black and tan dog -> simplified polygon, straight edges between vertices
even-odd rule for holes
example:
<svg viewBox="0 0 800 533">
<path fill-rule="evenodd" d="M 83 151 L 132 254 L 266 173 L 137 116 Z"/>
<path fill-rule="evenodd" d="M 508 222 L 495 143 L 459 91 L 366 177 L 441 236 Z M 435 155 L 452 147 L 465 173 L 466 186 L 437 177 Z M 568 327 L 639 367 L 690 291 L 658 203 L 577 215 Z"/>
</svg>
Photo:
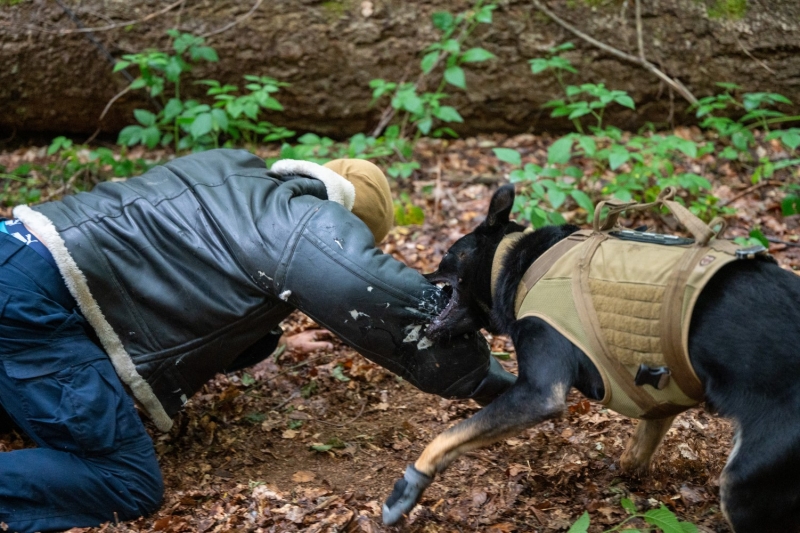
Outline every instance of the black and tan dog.
<svg viewBox="0 0 800 533">
<path fill-rule="evenodd" d="M 800 532 L 800 277 L 766 260 L 730 261 L 711 278 L 697 297 L 688 332 L 688 357 L 708 408 L 733 421 L 736 429 L 733 447 L 719 482 L 724 514 L 736 533 Z M 589 399 L 604 400 L 608 382 L 591 357 L 549 323 L 533 315 L 517 319 L 517 290 L 527 270 L 544 253 L 579 230 L 573 226 L 546 227 L 523 235 L 506 254 L 492 295 L 492 266 L 498 245 L 511 234 L 522 232 L 525 228 L 508 220 L 514 199 L 514 186 L 503 186 L 493 196 L 486 220 L 472 233 L 457 241 L 443 258 L 437 271 L 427 276 L 430 281 L 447 285 L 453 290 L 450 303 L 428 330 L 428 335 L 455 335 L 481 327 L 511 336 L 518 354 L 519 376 L 514 386 L 480 412 L 439 435 L 397 483 L 383 510 L 384 523 L 393 524 L 412 508 L 435 476 L 465 452 L 487 445 L 563 413 L 567 393 L 573 386 Z M 625 472 L 646 471 L 656 449 L 674 419 L 674 412 L 653 412 L 640 421 L 620 461 Z M 649 375 L 647 389 L 658 389 L 658 380 Z"/>
</svg>

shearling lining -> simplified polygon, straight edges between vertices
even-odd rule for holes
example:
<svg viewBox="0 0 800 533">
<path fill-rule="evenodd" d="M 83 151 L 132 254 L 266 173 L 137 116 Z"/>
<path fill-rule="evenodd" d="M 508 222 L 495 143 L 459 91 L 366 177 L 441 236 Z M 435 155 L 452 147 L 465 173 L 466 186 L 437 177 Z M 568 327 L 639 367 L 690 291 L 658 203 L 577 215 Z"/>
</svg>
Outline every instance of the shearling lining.
<svg viewBox="0 0 800 533">
<path fill-rule="evenodd" d="M 286 159 L 277 161 L 273 164 L 270 170 L 275 173 L 281 175 L 301 175 L 317 179 L 325 185 L 329 200 L 336 202 L 345 207 L 348 211 L 352 211 L 355 200 L 355 189 L 352 183 L 334 171 L 323 166 L 312 162 L 299 160 Z"/>
<path fill-rule="evenodd" d="M 26 206 L 22 205 L 14 208 L 13 214 L 17 218 L 45 244 L 53 256 L 68 289 L 77 302 L 83 314 L 96 332 L 118 375 L 147 412 L 160 431 L 168 432 L 172 426 L 172 422 L 150 386 L 137 371 L 131 358 L 125 349 L 120 339 L 107 320 L 92 294 L 85 276 L 75 262 L 52 222 L 44 215 Z"/>
</svg>

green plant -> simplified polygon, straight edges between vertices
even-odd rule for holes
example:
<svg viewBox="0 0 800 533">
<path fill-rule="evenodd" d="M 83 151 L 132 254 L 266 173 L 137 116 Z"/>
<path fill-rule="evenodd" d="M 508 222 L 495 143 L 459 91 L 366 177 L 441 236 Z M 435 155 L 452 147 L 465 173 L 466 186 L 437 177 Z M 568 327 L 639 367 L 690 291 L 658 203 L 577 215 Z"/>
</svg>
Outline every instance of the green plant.
<svg viewBox="0 0 800 533">
<path fill-rule="evenodd" d="M 140 74 L 130 85 L 130 89 L 146 89 L 152 97 L 161 99 L 163 107 L 155 113 L 144 109 L 136 109 L 133 114 L 138 124 L 128 126 L 119 133 L 118 144 L 126 146 L 141 144 L 151 149 L 158 145 L 167 146 L 173 143 L 175 151 L 198 150 L 241 142 L 251 143 L 258 139 L 268 143 L 294 136 L 294 132 L 258 118 L 262 111 L 282 111 L 283 107 L 272 95 L 288 84 L 263 76 L 245 76 L 247 93 L 240 94 L 237 85 L 222 84 L 216 80 L 201 80 L 194 83 L 208 86 L 206 96 L 211 98 L 209 103 L 181 98 L 182 76 L 191 71 L 194 65 L 201 61 L 216 62 L 218 58 L 216 50 L 204 44 L 203 38 L 169 29 L 168 34 L 172 39 L 173 54 L 154 50 L 124 56 L 114 67 L 115 72 L 135 64 Z"/>
<path fill-rule="evenodd" d="M 642 513 L 637 511 L 635 506 L 630 499 L 624 498 L 619 502 L 623 508 L 629 515 L 626 519 L 610 529 L 604 530 L 604 533 L 623 531 L 631 533 L 640 533 L 661 531 L 665 533 L 698 533 L 698 527 L 689 522 L 680 521 L 675 514 L 662 504 L 658 509 L 652 509 Z M 588 512 L 584 512 L 568 531 L 568 533 L 586 533 L 590 525 L 590 518 Z M 635 520 L 644 521 L 648 526 L 641 528 L 623 527 L 628 525 Z"/>
<path fill-rule="evenodd" d="M 421 208 L 413 204 L 410 197 L 407 193 L 403 192 L 400 195 L 399 199 L 394 199 L 394 210 L 395 222 L 397 226 L 416 225 L 421 225 L 424 221 L 424 213 Z"/>
<path fill-rule="evenodd" d="M 11 170 L 5 169 L 7 168 L 0 164 L 0 182 L 2 186 L 0 189 L 0 198 L 2 198 L 2 205 L 9 207 L 21 204 L 34 203 L 39 201 L 41 197 L 41 190 L 42 184 L 39 178 L 32 174 L 33 165 L 26 163 Z"/>
<path fill-rule="evenodd" d="M 800 128 L 795 127 L 777 130 L 770 129 L 776 124 L 800 121 L 800 115 L 789 115 L 774 108 L 779 105 L 791 106 L 792 102 L 782 95 L 775 93 L 744 93 L 737 97 L 741 89 L 738 85 L 729 83 L 717 83 L 723 92 L 699 100 L 695 107 L 697 118 L 702 119 L 700 126 L 715 131 L 724 147 L 719 153 L 719 157 L 739 163 L 751 174 L 751 182 L 756 183 L 763 179 L 769 179 L 778 171 L 800 165 L 800 154 L 797 149 L 800 145 Z M 765 141 L 778 140 L 787 152 L 787 157 L 776 160 L 755 154 L 756 136 L 754 132 L 757 128 L 763 132 Z M 739 111 L 742 115 L 736 119 L 727 116 L 719 116 L 714 113 L 731 111 Z"/>
<path fill-rule="evenodd" d="M 446 135 L 457 138 L 456 132 L 448 125 L 463 122 L 461 115 L 454 107 L 442 103 L 450 95 L 444 90 L 450 86 L 466 91 L 466 76 L 463 65 L 482 62 L 495 58 L 494 54 L 480 47 L 463 49 L 467 39 L 480 24 L 492 23 L 492 13 L 497 4 L 484 4 L 483 0 L 478 0 L 470 10 L 456 15 L 446 12 L 437 12 L 432 15 L 433 24 L 441 33 L 439 41 L 425 48 L 420 64 L 420 74 L 416 82 L 392 82 L 381 79 L 373 79 L 370 83 L 373 93 L 373 104 L 385 97 L 389 98 L 389 111 L 384 113 L 384 121 L 387 125 L 394 119 L 398 128 L 394 130 L 388 129 L 384 139 L 378 138 L 377 142 L 392 149 L 398 160 L 388 167 L 387 173 L 394 178 L 406 178 L 419 166 L 410 160 L 414 145 L 421 136 L 441 137 Z M 433 91 L 423 90 L 431 81 L 437 86 Z"/>
<path fill-rule="evenodd" d="M 746 93 L 739 101 L 730 93 L 739 87 L 722 83 L 725 93 L 702 99 L 697 106 L 697 116 L 703 118 L 702 127 L 717 132 L 719 143 L 702 139 L 650 132 L 627 134 L 618 129 L 603 124 L 604 111 L 612 104 L 635 110 L 633 99 L 623 91 L 611 90 L 600 84 L 569 85 L 565 80 L 567 74 L 576 74 L 577 70 L 563 54 L 573 48 L 570 42 L 550 49 L 546 57 L 530 60 L 531 71 L 536 75 L 551 71 L 565 92 L 565 98 L 550 101 L 543 107 L 551 109 L 551 117 L 564 117 L 571 120 L 577 132 L 562 136 L 549 147 L 546 164 L 522 163 L 522 156 L 515 150 L 500 147 L 493 151 L 498 159 L 512 165 L 510 179 L 523 184 L 514 207 L 536 227 L 565 222 L 559 211 L 575 206 L 580 207 L 587 217 L 592 217 L 595 198 L 612 196 L 622 201 L 652 201 L 663 187 L 676 186 L 686 192 L 685 201 L 694 213 L 706 219 L 729 212 L 711 192 L 710 180 L 695 170 L 704 168 L 700 163 L 707 154 L 720 158 L 746 160 L 756 140 L 752 129 L 759 127 L 766 133 L 764 140 L 780 140 L 790 156 L 777 161 L 762 157 L 753 171 L 753 182 L 772 175 L 777 171 L 799 165 L 796 150 L 800 143 L 800 128 L 770 131 L 770 125 L 797 119 L 773 109 L 777 104 L 790 105 L 789 99 L 774 93 Z M 744 113 L 738 120 L 712 114 L 726 109 L 737 105 Z"/>
</svg>

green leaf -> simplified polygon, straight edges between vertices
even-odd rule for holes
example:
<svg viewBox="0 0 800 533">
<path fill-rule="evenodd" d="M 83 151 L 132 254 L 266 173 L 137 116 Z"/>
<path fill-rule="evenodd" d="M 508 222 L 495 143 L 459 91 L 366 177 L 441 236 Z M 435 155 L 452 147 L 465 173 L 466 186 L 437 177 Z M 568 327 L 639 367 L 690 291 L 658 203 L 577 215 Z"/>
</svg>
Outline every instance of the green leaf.
<svg viewBox="0 0 800 533">
<path fill-rule="evenodd" d="M 433 122 L 431 117 L 425 117 L 416 124 L 420 132 L 424 135 L 428 135 L 432 127 Z"/>
<path fill-rule="evenodd" d="M 589 217 L 593 216 L 594 212 L 594 205 L 590 198 L 587 194 L 582 191 L 578 189 L 573 189 L 570 193 L 570 195 L 580 207 L 586 211 Z"/>
<path fill-rule="evenodd" d="M 465 74 L 462 68 L 457 66 L 453 66 L 446 69 L 444 73 L 444 77 L 447 82 L 453 85 L 462 89 L 466 89 L 466 83 Z"/>
<path fill-rule="evenodd" d="M 549 66 L 548 60 L 541 58 L 537 58 L 529 61 L 531 66 L 531 70 L 533 74 L 538 74 L 546 70 Z"/>
<path fill-rule="evenodd" d="M 156 121 L 156 115 L 149 111 L 142 109 L 134 109 L 134 115 L 137 121 L 144 126 L 153 126 Z"/>
<path fill-rule="evenodd" d="M 115 73 L 120 71 L 126 68 L 130 65 L 130 61 L 117 60 L 119 61 L 116 61 L 112 70 Z"/>
<path fill-rule="evenodd" d="M 439 52 L 430 52 L 424 56 L 420 64 L 422 70 L 424 74 L 428 74 L 431 72 L 435 65 L 439 55 Z"/>
<path fill-rule="evenodd" d="M 447 39 L 442 45 L 442 50 L 450 54 L 457 54 L 460 50 L 460 43 L 455 39 Z"/>
<path fill-rule="evenodd" d="M 221 131 L 228 132 L 229 126 L 229 121 L 227 113 L 221 109 L 214 109 L 210 112 L 215 123 Z"/>
<path fill-rule="evenodd" d="M 550 203 L 554 209 L 559 209 L 563 204 L 567 197 L 566 193 L 560 189 L 553 187 L 548 190 L 547 196 Z"/>
<path fill-rule="evenodd" d="M 630 159 L 630 154 L 627 149 L 622 146 L 618 145 L 613 145 L 609 152 L 609 157 L 608 157 L 611 170 L 615 170 L 620 167 Z"/>
<path fill-rule="evenodd" d="M 207 46 L 202 46 L 198 47 L 192 47 L 190 50 L 190 56 L 193 61 L 204 60 L 210 62 L 217 62 L 219 58 L 216 51 L 212 48 Z"/>
<path fill-rule="evenodd" d="M 683 533 L 683 529 L 680 524 L 677 518 L 668 508 L 663 505 L 658 509 L 653 509 L 644 513 L 644 518 L 647 523 L 658 527 L 665 533 Z"/>
<path fill-rule="evenodd" d="M 210 132 L 213 127 L 213 120 L 210 113 L 205 112 L 200 114 L 195 117 L 191 124 L 189 131 L 193 138 L 197 139 Z"/>
<path fill-rule="evenodd" d="M 468 50 L 461 55 L 461 61 L 466 63 L 475 62 L 482 62 L 496 57 L 494 54 L 482 48 L 476 47 Z"/>
<path fill-rule="evenodd" d="M 254 377 L 248 373 L 244 372 L 241 378 L 241 381 L 244 386 L 248 386 L 248 387 L 256 383 L 256 381 Z"/>
<path fill-rule="evenodd" d="M 493 148 L 493 152 L 498 159 L 504 162 L 517 166 L 521 166 L 521 156 L 517 150 L 506 148 Z"/>
<path fill-rule="evenodd" d="M 343 367 L 340 365 L 336 365 L 338 366 L 334 367 L 331 374 L 335 378 L 339 381 L 343 382 L 347 382 L 351 381 L 349 377 L 345 376 L 343 372 Z"/>
<path fill-rule="evenodd" d="M 578 139 L 578 143 L 581 148 L 583 148 L 584 152 L 587 157 L 593 157 L 596 152 L 596 144 L 593 138 L 589 136 L 580 136 Z"/>
<path fill-rule="evenodd" d="M 165 71 L 166 78 L 173 83 L 178 81 L 182 72 L 183 72 L 185 67 L 183 61 L 178 57 L 172 56 L 166 66 Z"/>
<path fill-rule="evenodd" d="M 511 360 L 511 354 L 508 352 L 491 352 L 491 355 L 497 359 L 507 361 L 507 360 Z"/>
<path fill-rule="evenodd" d="M 796 129 L 792 129 L 784 132 L 781 136 L 781 142 L 788 147 L 792 151 L 796 149 L 800 144 L 800 130 Z"/>
<path fill-rule="evenodd" d="M 334 445 L 326 444 L 318 444 L 316 445 L 312 445 L 311 444 L 310 449 L 320 452 L 326 452 L 332 449 Z"/>
<path fill-rule="evenodd" d="M 170 122 L 176 117 L 183 111 L 183 104 L 180 99 L 175 98 L 171 98 L 164 107 L 162 119 L 165 122 Z"/>
<path fill-rule="evenodd" d="M 749 237 L 756 240 L 764 246 L 769 248 L 769 242 L 761 230 L 756 228 L 749 232 Z"/>
<path fill-rule="evenodd" d="M 636 512 L 636 508 L 635 504 L 629 499 L 627 498 L 623 498 L 619 501 L 624 510 L 630 514 L 635 514 Z"/>
<path fill-rule="evenodd" d="M 631 109 L 635 109 L 635 104 L 633 100 L 630 96 L 626 95 L 614 97 L 614 101 L 623 106 L 627 107 Z"/>
<path fill-rule="evenodd" d="M 573 143 L 573 137 L 567 136 L 559 139 L 550 146 L 548 150 L 548 163 L 554 164 L 567 163 L 571 156 L 571 150 Z"/>
<path fill-rule="evenodd" d="M 481 9 L 476 15 L 476 21 L 480 23 L 492 23 L 492 12 L 497 6 L 493 4 L 489 4 L 491 5 L 483 6 Z"/>
<path fill-rule="evenodd" d="M 568 533 L 586 533 L 590 524 L 590 518 L 588 512 L 584 512 L 578 520 L 572 525 L 568 531 Z"/>
<path fill-rule="evenodd" d="M 800 213 L 800 196 L 791 195 L 785 197 L 781 203 L 782 212 L 783 216 L 789 216 L 794 215 Z"/>
<path fill-rule="evenodd" d="M 132 125 L 124 128 L 120 131 L 117 142 L 118 144 L 128 146 L 132 146 L 138 143 L 141 139 L 141 132 L 143 128 L 137 125 Z"/>
<path fill-rule="evenodd" d="M 683 533 L 698 533 L 699 530 L 698 530 L 697 526 L 691 523 L 687 522 L 680 522 L 680 526 Z"/>
<path fill-rule="evenodd" d="M 435 27 L 443 31 L 446 31 L 452 27 L 454 22 L 454 18 L 452 14 L 448 12 L 436 12 L 432 14 L 432 21 Z"/>
<path fill-rule="evenodd" d="M 142 142 L 150 149 L 153 149 L 159 142 L 161 137 L 161 133 L 159 129 L 155 126 L 149 126 L 141 131 Z"/>
<path fill-rule="evenodd" d="M 445 122 L 454 122 L 463 123 L 463 119 L 456 109 L 450 106 L 441 106 L 434 114 L 437 118 Z"/>
</svg>

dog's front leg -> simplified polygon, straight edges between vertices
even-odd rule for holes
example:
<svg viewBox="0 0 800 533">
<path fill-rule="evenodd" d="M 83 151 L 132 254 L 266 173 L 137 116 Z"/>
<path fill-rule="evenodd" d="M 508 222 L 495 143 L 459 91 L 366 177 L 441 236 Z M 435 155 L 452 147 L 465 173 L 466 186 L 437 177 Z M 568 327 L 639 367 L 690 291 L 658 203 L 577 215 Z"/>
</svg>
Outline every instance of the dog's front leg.
<svg viewBox="0 0 800 533">
<path fill-rule="evenodd" d="M 458 457 L 466 452 L 485 446 L 521 431 L 546 419 L 555 417 L 563 411 L 568 387 L 562 383 L 549 383 L 544 390 L 519 379 L 512 388 L 471 418 L 461 422 L 436 437 L 425 449 L 414 465 L 409 465 L 403 478 L 396 482 L 392 493 L 383 507 L 383 520 L 385 524 L 394 524 L 417 503 L 423 492 L 432 482 L 436 474 L 442 471 Z"/>
<path fill-rule="evenodd" d="M 620 465 L 623 472 L 630 474 L 643 474 L 648 471 L 652 457 L 676 417 L 672 416 L 662 419 L 646 419 L 640 420 L 633 434 L 629 440 L 625 451 L 620 460 Z"/>
</svg>

